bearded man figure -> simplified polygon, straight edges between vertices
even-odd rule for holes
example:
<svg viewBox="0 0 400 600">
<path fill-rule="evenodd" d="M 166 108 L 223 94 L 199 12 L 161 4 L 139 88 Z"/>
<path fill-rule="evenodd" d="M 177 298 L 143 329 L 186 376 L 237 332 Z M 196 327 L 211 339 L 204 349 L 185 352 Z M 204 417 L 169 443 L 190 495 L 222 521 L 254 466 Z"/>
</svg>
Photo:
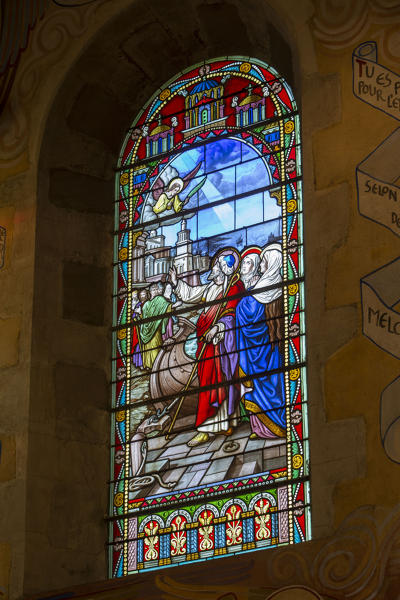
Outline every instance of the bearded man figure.
<svg viewBox="0 0 400 600">
<path fill-rule="evenodd" d="M 237 385 L 229 383 L 238 376 L 238 356 L 236 351 L 235 320 L 235 310 L 240 298 L 236 297 L 244 291 L 243 283 L 237 279 L 235 273 L 239 264 L 239 254 L 234 248 L 220 250 L 214 257 L 208 284 L 193 287 L 178 279 L 175 268 L 170 269 L 170 278 L 175 288 L 176 296 L 185 303 L 193 304 L 216 301 L 210 306 L 206 306 L 199 316 L 196 327 L 198 345 L 196 355 L 198 362 L 197 369 L 200 388 L 213 386 L 213 389 L 199 390 L 196 420 L 195 426 L 198 432 L 187 444 L 192 447 L 205 443 L 210 439 L 210 434 L 222 434 L 231 435 L 234 427 L 238 424 L 240 391 Z"/>
</svg>

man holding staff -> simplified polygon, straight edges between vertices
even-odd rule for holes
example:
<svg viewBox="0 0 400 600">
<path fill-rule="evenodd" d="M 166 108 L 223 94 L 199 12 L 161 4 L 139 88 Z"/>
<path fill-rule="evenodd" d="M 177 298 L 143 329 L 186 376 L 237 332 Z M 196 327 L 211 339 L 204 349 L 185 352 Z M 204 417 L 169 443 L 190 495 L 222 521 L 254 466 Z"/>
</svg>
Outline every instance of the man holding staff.
<svg viewBox="0 0 400 600">
<path fill-rule="evenodd" d="M 197 434 L 188 442 L 188 446 L 197 446 L 210 440 L 210 434 L 222 434 L 231 435 L 238 422 L 240 393 L 237 385 L 229 382 L 237 377 L 238 357 L 236 350 L 235 321 L 235 310 L 240 298 L 234 297 L 244 292 L 244 287 L 236 273 L 241 258 L 234 248 L 227 248 L 218 252 L 213 258 L 208 285 L 191 286 L 182 280 L 178 280 L 175 268 L 170 269 L 169 275 L 177 297 L 184 302 L 190 304 L 215 301 L 216 303 L 205 307 L 198 319 L 196 328 L 198 345 L 196 354 L 198 379 L 200 388 L 213 386 L 213 389 L 199 390 L 196 422 Z"/>
</svg>

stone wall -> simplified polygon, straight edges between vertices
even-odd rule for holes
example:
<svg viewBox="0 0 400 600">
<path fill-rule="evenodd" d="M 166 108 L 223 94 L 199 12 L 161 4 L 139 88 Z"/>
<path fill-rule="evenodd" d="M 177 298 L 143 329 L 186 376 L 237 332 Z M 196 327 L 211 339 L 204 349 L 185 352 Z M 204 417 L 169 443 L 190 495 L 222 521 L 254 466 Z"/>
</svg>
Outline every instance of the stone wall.
<svg viewBox="0 0 400 600">
<path fill-rule="evenodd" d="M 35 30 L 20 65 L 10 99 L 0 123 L 2 161 L 0 223 L 7 231 L 4 265 L 0 270 L 0 438 L 3 447 L 0 465 L 0 592 L 13 598 L 79 585 L 71 594 L 110 594 L 115 582 L 89 585 L 106 578 L 106 529 L 110 385 L 113 200 L 115 167 L 125 131 L 148 97 L 179 70 L 202 59 L 231 54 L 256 57 L 274 66 L 291 83 L 302 113 L 303 143 L 310 445 L 312 481 L 313 543 L 213 561 L 208 568 L 209 581 L 204 582 L 202 564 L 134 577 L 120 585 L 128 592 L 159 598 L 191 597 L 206 584 L 208 597 L 219 598 L 224 590 L 245 599 L 254 588 L 253 599 L 266 597 L 268 590 L 292 583 L 309 585 L 331 597 L 384 597 L 400 576 L 396 568 L 398 465 L 388 461 L 379 443 L 379 392 L 397 375 L 397 361 L 377 350 L 361 333 L 359 278 L 393 257 L 394 237 L 358 216 L 354 184 L 354 166 L 394 127 L 381 115 L 369 112 L 351 94 L 351 54 L 353 46 L 371 36 L 384 45 L 395 17 L 392 6 L 381 7 L 379 2 L 352 2 L 358 20 L 334 10 L 325 1 L 231 0 L 147 0 L 100 0 L 80 9 L 50 8 Z M 387 54 L 388 67 L 395 68 L 397 45 L 392 43 Z"/>
</svg>

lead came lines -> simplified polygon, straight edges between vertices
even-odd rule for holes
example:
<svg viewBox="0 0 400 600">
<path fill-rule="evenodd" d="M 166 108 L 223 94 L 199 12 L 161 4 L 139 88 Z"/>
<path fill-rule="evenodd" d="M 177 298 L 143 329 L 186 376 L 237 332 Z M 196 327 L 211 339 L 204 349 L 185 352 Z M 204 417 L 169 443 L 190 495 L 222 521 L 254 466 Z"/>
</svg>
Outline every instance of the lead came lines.
<svg viewBox="0 0 400 600">
<path fill-rule="evenodd" d="M 280 169 L 279 180 L 276 182 L 280 181 L 281 191 L 281 219 L 282 269 L 283 282 L 282 291 L 282 297 L 284 308 L 283 323 L 284 321 L 284 362 L 283 367 L 284 374 L 283 381 L 283 385 L 285 397 L 286 439 L 283 432 L 282 447 L 286 441 L 286 470 L 287 476 L 286 485 L 288 501 L 287 512 L 288 510 L 289 534 L 289 543 L 294 543 L 294 531 L 295 519 L 293 513 L 294 500 L 299 490 L 300 481 L 297 481 L 297 486 L 293 483 L 292 479 L 295 466 L 292 462 L 292 434 L 298 439 L 297 432 L 292 433 L 291 418 L 291 378 L 296 379 L 290 371 L 291 346 L 297 360 L 299 360 L 299 356 L 293 341 L 289 337 L 289 328 L 299 304 L 301 289 L 297 291 L 292 304 L 292 298 L 293 290 L 288 287 L 288 273 L 291 272 L 291 266 L 295 272 L 295 266 L 289 253 L 289 238 L 292 234 L 296 221 L 296 214 L 293 215 L 293 220 L 289 229 L 288 214 L 296 211 L 296 204 L 297 196 L 293 181 L 286 181 L 286 167 L 289 174 L 293 169 L 289 170 L 289 165 L 287 165 L 288 155 L 293 146 L 298 130 L 293 133 L 290 137 L 287 152 L 285 150 L 285 123 L 289 116 L 284 114 L 286 109 L 290 107 L 290 102 L 294 101 L 288 91 L 290 100 L 289 105 L 284 104 L 287 101 L 278 96 L 280 92 L 273 89 L 264 96 L 269 96 L 275 107 L 275 112 L 273 113 L 276 117 L 279 132 L 280 148 L 276 146 L 281 153 L 279 163 L 274 152 L 276 162 L 274 164 Z M 124 249 L 119 258 L 120 260 L 127 256 L 129 265 L 123 270 L 126 275 L 127 297 L 125 306 L 127 326 L 121 332 L 121 342 L 126 345 L 125 353 L 126 357 L 125 370 L 126 368 L 126 396 L 123 410 L 125 421 L 125 437 L 124 441 L 125 445 L 124 451 L 125 459 L 124 469 L 125 475 L 125 480 L 119 488 L 120 491 L 124 490 L 123 497 L 123 508 L 124 514 L 119 513 L 119 519 L 122 520 L 123 538 L 123 567 L 122 571 L 124 575 L 128 574 L 130 564 L 128 561 L 128 551 L 129 543 L 133 543 L 129 539 L 128 522 L 127 515 L 129 514 L 130 498 L 129 485 L 130 463 L 130 445 L 128 441 L 135 430 L 134 426 L 136 423 L 134 410 L 131 412 L 128 408 L 132 401 L 135 402 L 134 397 L 141 401 L 141 388 L 136 388 L 132 374 L 135 374 L 137 370 L 130 357 L 133 340 L 136 340 L 136 333 L 129 324 L 131 317 L 133 288 L 137 282 L 134 275 L 133 268 L 133 262 L 135 238 L 134 226 L 135 218 L 138 219 L 138 215 L 142 212 L 142 208 L 137 206 L 138 195 L 135 202 L 129 202 L 128 217 L 127 227 L 125 229 L 125 235 L 121 234 L 121 245 Z M 231 71 L 227 68 L 218 68 L 214 71 L 207 71 L 207 76 L 197 77 L 192 78 L 194 83 L 214 77 L 226 77 L 227 71 L 233 77 L 245 79 L 261 86 L 270 84 L 265 74 L 258 78 L 244 70 L 250 67 L 251 59 L 242 59 L 242 62 L 230 63 L 243 65 L 243 72 Z M 173 85 L 173 80 L 170 80 L 166 85 L 157 92 L 157 96 L 150 105 L 153 109 L 153 116 L 159 114 L 161 120 L 161 114 L 171 99 L 177 96 L 183 88 L 187 88 L 190 84 L 184 82 L 179 85 L 179 89 Z M 129 186 L 124 187 L 127 193 L 129 187 L 129 197 L 133 198 L 133 192 L 137 183 L 134 184 L 133 170 L 129 167 Z M 140 151 L 140 145 L 144 139 L 140 140 L 136 140 L 130 153 L 132 163 L 134 163 Z M 190 145 L 181 148 L 178 142 L 176 150 L 176 157 L 190 149 Z M 142 115 L 146 117 L 145 126 L 149 115 L 149 108 L 145 108 L 140 113 L 136 122 L 141 119 Z M 297 397 L 299 387 L 303 387 L 300 379 L 295 385 L 296 391 L 295 397 Z M 297 115 L 291 115 L 294 123 L 296 128 L 298 124 Z M 249 132 L 248 136 L 259 137 L 256 132 Z M 121 314 L 118 314 L 117 323 L 121 327 Z M 218 234 L 214 233 L 212 236 L 210 231 L 207 235 L 212 239 Z M 151 280 L 140 279 L 143 285 Z M 230 134 L 231 138 L 234 139 L 235 132 L 233 130 Z M 296 160 L 298 157 L 299 149 L 296 147 Z M 172 164 L 173 160 L 168 158 L 167 164 Z M 301 449 L 301 440 L 297 439 L 298 444 Z M 293 305 L 289 316 L 289 309 L 291 304 Z M 301 191 L 299 191 L 299 200 L 301 200 Z M 258 224 L 264 223 L 264 217 Z M 154 568 L 155 566 L 147 564 L 148 567 Z M 265 162 L 264 156 L 260 155 L 263 161 Z M 300 163 L 297 159 L 295 164 L 299 165 Z M 304 353 L 300 348 L 300 356 Z M 263 211 L 266 209 L 263 201 Z M 214 67 L 210 62 L 210 69 Z M 117 571 L 121 575 L 121 568 Z M 161 166 L 159 160 L 157 167 Z M 282 396 L 282 383 L 280 396 Z M 203 505 L 204 510 L 208 505 Z M 138 568 L 143 568 L 143 563 Z M 268 74 L 269 68 L 268 66 L 266 72 Z M 247 194 L 251 196 L 251 190 Z M 143 491 L 144 496 L 148 493 Z M 289 201 L 288 197 L 294 199 Z M 185 172 L 180 176 L 184 177 Z M 164 215 L 166 222 L 167 220 L 166 215 Z M 276 543 L 279 543 L 277 536 Z M 126 140 L 124 148 L 128 142 Z M 296 181 L 301 178 L 296 177 Z M 261 80 L 265 77 L 266 81 Z M 286 88 L 285 81 L 283 86 Z M 277 135 L 274 139 L 278 140 Z M 263 143 L 267 144 L 266 139 Z M 158 96 L 161 101 L 159 103 Z M 256 144 L 256 140 L 252 143 Z M 294 204 L 294 208 L 290 205 Z M 177 208 L 174 212 L 178 212 Z M 221 233 L 225 230 L 221 229 Z M 154 519 L 158 515 L 154 515 Z"/>
</svg>

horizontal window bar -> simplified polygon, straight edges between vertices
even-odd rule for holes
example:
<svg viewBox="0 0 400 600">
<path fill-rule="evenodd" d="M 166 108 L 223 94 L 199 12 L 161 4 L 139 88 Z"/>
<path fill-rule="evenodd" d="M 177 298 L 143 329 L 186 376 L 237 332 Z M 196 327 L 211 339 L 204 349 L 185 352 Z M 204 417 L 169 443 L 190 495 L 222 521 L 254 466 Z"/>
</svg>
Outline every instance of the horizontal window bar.
<svg viewBox="0 0 400 600">
<path fill-rule="evenodd" d="M 261 286 L 255 291 L 251 289 L 235 294 L 209 301 L 197 302 L 189 305 L 189 303 L 185 302 L 185 306 L 171 310 L 171 312 L 165 313 L 172 317 L 182 315 L 213 306 L 223 306 L 229 301 L 240 300 L 243 298 L 254 295 L 254 293 L 258 294 L 262 292 L 275 290 L 287 288 L 294 284 L 300 284 L 304 282 L 304 276 L 299 277 L 295 277 L 289 280 L 282 282 L 278 285 Z M 143 318 L 135 322 L 136 323 L 131 322 L 124 325 L 119 325 L 112 327 L 113 331 L 116 331 L 130 327 L 156 321 L 160 319 L 160 315 Z"/>
<path fill-rule="evenodd" d="M 183 218 L 190 218 L 190 215 L 200 213 L 204 210 L 214 208 L 224 204 L 230 203 L 241 199 L 246 198 L 268 191 L 274 191 L 280 188 L 286 187 L 291 184 L 298 182 L 303 178 L 300 174 L 298 176 L 264 186 L 252 189 L 252 190 L 229 196 L 201 206 L 196 208 L 183 208 L 179 211 L 179 215 Z M 157 228 L 163 226 L 168 226 L 168 222 L 175 217 L 168 214 L 168 216 L 156 217 L 152 220 L 146 221 L 146 223 L 137 223 L 123 230 L 114 230 L 114 235 L 119 237 L 119 238 L 129 232 L 141 231 L 153 225 L 157 225 Z M 264 222 L 260 222 L 259 226 Z M 221 234 L 226 232 L 221 231 Z"/>
<path fill-rule="evenodd" d="M 285 337 L 283 336 L 277 337 L 271 342 L 263 342 L 259 344 L 249 344 L 240 347 L 240 350 L 236 348 L 228 352 L 218 352 L 218 358 L 233 358 L 237 355 L 249 350 L 254 350 L 263 348 L 269 345 L 277 345 L 282 346 L 282 342 L 298 339 L 300 344 L 305 338 L 305 332 L 299 333 L 296 332 L 296 335 Z M 130 369 L 138 371 L 129 377 L 124 376 L 120 376 L 110 382 L 116 384 L 123 382 L 129 381 L 134 384 L 135 380 L 142 380 L 144 376 L 150 378 L 150 375 L 158 375 L 170 372 L 171 366 L 150 371 L 146 371 L 140 367 L 133 365 Z M 173 367 L 188 367 L 200 364 L 204 366 L 207 362 L 214 361 L 215 357 L 202 357 L 198 360 L 194 358 L 192 359 L 188 358 L 187 362 L 180 362 Z M 140 352 L 133 352 L 128 355 L 123 355 L 123 359 L 132 359 L 141 355 L 146 350 Z M 158 346 L 151 349 L 161 351 L 162 347 Z M 186 342 L 177 342 L 182 346 Z M 172 350 L 172 346 L 163 346 Z"/>
<path fill-rule="evenodd" d="M 291 423 L 292 426 L 299 425 L 303 420 L 303 412 L 307 410 L 308 405 L 305 399 L 297 400 L 289 405 L 283 402 L 278 406 L 273 408 L 262 410 L 252 413 L 256 416 L 261 415 L 267 415 L 274 412 L 278 409 L 289 408 L 291 412 L 291 422 L 293 417 L 292 413 L 296 413 L 294 418 L 295 422 Z M 178 423 L 187 417 L 181 417 L 181 419 L 177 419 L 173 429 L 169 432 L 170 421 L 160 433 L 147 439 L 165 438 L 168 434 L 168 439 L 172 439 L 177 436 L 190 432 L 194 435 L 197 430 L 194 419 L 190 425 Z M 126 446 L 130 446 L 131 442 L 130 438 L 109 444 L 112 451 L 116 449 L 125 451 Z M 235 429 L 248 422 L 247 417 L 251 414 L 246 411 L 246 415 L 242 414 L 238 419 L 238 424 Z M 128 433 L 130 437 L 137 433 L 139 422 L 135 429 Z M 120 436 L 115 426 L 112 433 L 115 437 Z M 293 440 L 293 443 L 302 443 L 303 437 L 298 441 Z M 195 417 L 196 407 L 194 407 L 193 418 Z M 174 402 L 173 407 L 176 411 L 177 406 Z M 286 424 L 286 433 L 292 434 L 288 430 Z M 212 435 L 224 435 L 220 432 Z M 237 402 L 243 404 L 242 399 Z M 299 385 L 301 380 L 297 380 Z M 172 417 L 175 412 L 171 412 Z M 227 441 L 230 440 L 228 436 Z M 301 413 L 299 416 L 298 411 Z M 284 441 L 286 438 L 282 438 Z"/>
<path fill-rule="evenodd" d="M 134 384 L 135 380 L 140 380 L 144 377 L 150 378 L 150 375 L 158 375 L 170 372 L 171 366 L 163 368 L 147 371 L 135 365 L 133 365 L 130 370 L 137 370 L 137 373 L 130 376 L 131 377 L 122 376 L 112 380 L 111 383 L 116 384 L 123 382 L 129 381 Z M 270 344 L 271 342 L 265 342 L 258 344 L 249 344 L 241 347 L 240 350 L 236 348 L 228 352 L 217 353 L 219 358 L 232 358 L 246 351 L 260 349 Z M 194 357 L 191 361 L 189 356 L 187 362 L 180 362 L 176 365 L 176 368 L 193 366 L 195 364 L 200 364 L 204 366 L 208 361 L 213 361 L 216 357 L 202 357 L 197 362 Z M 301 333 L 298 333 L 294 336 L 286 337 L 282 336 L 276 338 L 272 343 L 274 347 L 278 343 L 281 347 L 283 341 L 290 341 L 294 339 L 299 339 L 300 342 L 305 339 L 305 332 Z M 135 357 L 141 356 L 142 350 L 128 355 L 123 355 L 123 359 L 132 359 Z M 151 349 L 153 350 L 163 349 L 159 346 Z M 177 342 L 181 345 L 184 345 L 184 342 Z M 172 351 L 172 346 L 170 348 Z"/>
<path fill-rule="evenodd" d="M 257 441 L 264 441 L 266 442 L 273 441 L 274 445 L 267 448 L 279 448 L 288 446 L 291 448 L 302 445 L 304 454 L 304 448 L 306 445 L 308 451 L 309 437 L 300 438 L 300 442 L 296 440 L 291 440 L 288 442 L 286 438 L 280 438 L 279 445 L 277 442 L 279 438 L 271 440 L 259 437 Z M 162 448 L 160 454 L 166 450 L 174 447 L 174 439 L 183 434 L 191 432 L 196 436 L 197 430 L 194 424 L 172 432 L 170 438 Z M 125 453 L 126 448 L 139 441 L 130 439 L 121 444 L 111 444 L 110 449 L 114 451 Z M 132 476 L 121 476 L 117 479 L 112 479 L 106 482 L 109 485 L 113 485 L 120 481 L 133 479 L 135 476 L 150 475 L 154 473 L 142 471 L 138 475 Z M 166 437 L 166 431 L 150 436 L 145 436 L 141 442 L 151 443 L 155 440 L 159 440 Z M 146 463 L 152 463 L 168 459 L 172 460 L 182 460 L 176 456 L 180 456 L 179 450 L 176 454 L 170 454 L 164 458 L 158 457 L 154 459 L 148 459 Z M 219 435 L 223 440 L 224 436 L 221 432 L 214 434 L 210 434 L 210 441 L 203 444 L 205 455 L 207 452 L 207 444 L 210 445 Z M 244 456 L 255 451 L 253 449 L 245 451 L 237 452 L 231 454 L 227 453 L 226 456 Z M 237 439 L 242 439 L 247 436 L 242 436 L 239 438 L 228 436 L 221 445 L 222 446 L 231 441 L 237 441 Z M 188 456 L 188 465 L 199 461 L 191 461 L 190 459 L 196 457 L 200 459 L 201 455 L 197 454 Z M 248 423 L 250 428 L 250 423 L 242 418 L 242 422 L 233 429 L 235 430 L 242 425 Z M 176 468 L 173 464 L 165 470 L 171 471 Z M 251 413 L 257 416 L 265 413 L 260 410 L 259 412 Z M 154 451 L 153 447 L 146 450 L 149 453 Z M 207 459 L 207 462 L 212 463 L 214 459 Z M 135 431 L 131 433 L 132 437 L 135 435 Z M 125 467 L 121 472 L 126 471 L 126 464 Z M 143 470 L 146 464 L 143 463 Z M 131 469 L 130 463 L 128 468 Z M 166 494 L 168 492 L 166 487 Z"/>
<path fill-rule="evenodd" d="M 120 269 L 121 277 L 125 278 L 124 267 L 130 267 L 133 271 L 135 266 L 146 260 L 146 256 L 153 255 L 151 249 L 141 257 L 133 257 L 113 263 L 116 275 Z M 272 225 L 279 226 L 283 219 L 277 218 L 252 225 L 242 227 L 224 232 L 220 235 L 228 236 L 246 230 L 246 234 L 250 233 L 253 228 L 265 225 L 267 227 Z M 299 253 L 302 256 L 304 246 L 302 242 L 297 239 L 293 238 L 287 244 L 286 248 L 288 261 L 293 254 Z M 156 281 L 152 280 L 147 280 L 146 276 L 142 281 L 131 281 L 131 290 L 135 288 L 137 292 L 142 287 L 149 286 Z M 128 293 L 127 283 L 122 283 L 112 295 L 115 298 Z M 202 238 L 190 241 L 195 245 L 203 245 L 212 242 L 213 238 L 219 236 L 214 236 L 209 238 Z M 169 271 L 163 271 L 155 275 L 160 277 L 159 282 L 166 284 Z M 168 258 L 173 266 L 176 255 L 170 255 Z M 239 255 L 245 250 L 253 244 L 247 244 L 241 251 L 237 250 Z M 211 270 L 210 266 L 205 270 L 198 270 L 199 274 L 205 273 Z M 302 214 L 302 210 L 293 214 L 296 219 Z M 207 255 L 210 260 L 215 253 L 199 255 L 203 257 Z M 278 238 L 278 243 L 283 246 L 281 238 Z M 178 278 L 182 278 L 183 273 L 178 273 Z M 195 248 L 192 254 L 199 254 Z M 217 252 L 225 247 L 221 245 Z M 157 249 L 155 249 L 153 254 L 157 254 Z M 268 246 L 268 241 L 264 246 Z M 167 246 L 166 248 L 172 248 Z"/>
<path fill-rule="evenodd" d="M 157 511 L 152 510 L 150 506 L 148 510 L 144 509 L 138 513 L 127 512 L 120 515 L 114 515 L 105 517 L 105 521 L 113 521 L 118 520 L 123 521 L 142 516 L 148 516 L 152 514 L 157 514 L 157 512 L 165 512 L 166 509 L 172 511 L 175 507 L 178 508 L 182 505 L 182 508 L 200 504 L 203 504 L 206 509 L 207 499 L 217 496 L 211 494 L 206 497 L 196 499 L 191 501 L 187 498 L 183 501 L 172 503 L 167 506 L 162 507 Z M 310 480 L 309 476 L 303 476 L 289 481 L 279 482 L 271 482 L 270 486 L 268 484 L 260 486 L 256 484 L 253 486 L 250 485 L 246 490 L 247 493 L 259 489 L 260 493 L 291 486 L 308 482 Z M 230 499 L 240 498 L 238 491 L 236 490 L 233 492 L 228 492 L 222 496 L 218 495 L 219 498 Z M 295 512 L 298 507 L 294 507 L 291 509 L 287 508 L 279 510 L 273 511 L 273 514 Z M 305 509 L 310 507 L 311 504 L 304 502 L 301 507 Z M 115 545 L 115 542 L 111 542 L 110 545 Z"/>
<path fill-rule="evenodd" d="M 114 170 L 117 172 L 126 171 L 132 168 L 144 166 L 157 160 L 162 160 L 167 157 L 173 156 L 179 151 L 205 146 L 213 142 L 229 138 L 236 134 L 247 133 L 257 135 L 259 129 L 264 127 L 266 129 L 273 129 L 274 126 L 278 127 L 282 121 L 290 120 L 299 115 L 297 110 L 293 111 L 289 111 L 281 115 L 274 115 L 268 118 L 246 126 L 238 126 L 234 125 L 229 127 L 230 131 L 221 135 L 190 144 L 188 144 L 183 139 L 177 144 L 182 144 L 181 148 L 174 147 L 174 148 L 164 152 L 128 163 L 120 166 L 116 166 Z M 144 123 L 138 127 L 134 127 L 133 131 L 141 128 L 148 123 Z M 141 135 L 142 139 L 139 143 L 143 143 L 146 136 Z M 200 129 L 202 125 L 199 125 L 199 134 L 203 132 Z M 156 120 L 153 120 L 154 124 L 156 124 Z M 187 112 L 187 109 L 183 111 L 181 112 Z"/>
<path fill-rule="evenodd" d="M 265 370 L 257 373 L 250 376 L 246 375 L 239 377 L 233 377 L 230 381 L 211 385 L 191 387 L 189 390 L 183 390 L 174 394 L 164 395 L 162 398 L 163 402 L 183 398 L 190 396 L 196 396 L 200 392 L 206 392 L 223 388 L 230 385 L 244 383 L 249 380 L 253 381 L 268 376 L 281 373 L 288 373 L 294 369 L 301 369 L 306 366 L 306 361 L 300 361 L 293 364 L 275 369 Z M 152 404 L 159 403 L 160 399 L 154 399 L 156 400 L 140 401 L 122 405 L 118 405 L 109 409 L 110 412 L 118 412 L 122 410 L 128 410 L 130 411 L 141 406 L 151 406 Z"/>
<path fill-rule="evenodd" d="M 276 160 L 283 151 L 295 149 L 297 156 L 297 150 L 300 150 L 301 144 L 297 143 L 291 143 L 289 144 L 275 149 L 265 154 L 259 155 L 243 160 L 242 158 L 236 162 L 231 163 L 217 169 L 208 170 L 200 175 L 196 175 L 192 180 L 194 182 L 210 175 L 224 171 L 224 170 L 231 169 L 238 166 L 248 166 L 250 163 L 259 161 L 261 159 L 266 159 L 272 155 Z M 148 195 L 152 190 L 145 190 L 147 191 L 142 191 L 136 194 L 129 195 L 122 195 L 113 202 L 117 203 L 125 201 L 129 201 L 141 195 Z M 190 147 L 176 152 L 176 156 L 182 155 L 185 150 L 189 151 Z M 204 162 L 204 158 L 199 158 L 200 163 Z M 160 166 L 167 166 L 168 162 L 164 164 Z M 120 185 L 120 189 L 124 187 L 121 183 Z M 301 164 L 299 162 L 298 167 L 300 168 Z M 138 169 L 136 165 L 134 169 Z M 145 181 L 141 183 L 145 184 Z"/>
<path fill-rule="evenodd" d="M 292 413 L 296 412 L 295 421 L 290 425 L 299 425 L 303 420 L 303 412 L 308 408 L 307 400 L 303 399 L 292 402 L 288 398 L 288 402 L 284 401 L 275 407 L 254 412 L 254 416 L 263 415 L 276 412 L 277 409 L 284 409 L 289 408 L 291 412 L 291 421 L 293 416 Z M 179 423 L 180 419 L 177 419 L 173 428 L 169 433 L 170 422 L 156 435 L 148 439 L 163 438 L 164 437 L 172 438 L 185 433 L 197 431 L 194 420 L 190 425 Z M 127 438 L 114 443 L 110 443 L 110 449 L 112 450 L 120 447 L 125 450 L 126 446 L 131 444 L 130 436 L 132 436 L 136 433 L 140 423 L 137 423 L 135 430 L 130 431 Z M 238 418 L 239 425 L 235 429 L 241 425 L 245 424 L 250 413 L 246 411 L 245 414 L 241 414 Z M 119 434 L 117 427 L 117 421 L 111 433 L 118 438 Z M 174 402 L 170 404 L 174 410 L 167 414 L 173 415 L 178 405 Z M 194 404 L 194 408 L 193 417 L 195 417 L 197 401 L 197 394 Z M 241 397 L 237 404 L 244 404 Z M 301 380 L 297 379 L 298 385 L 301 385 Z M 158 415 L 154 412 L 150 417 Z M 131 408 L 137 408 L 134 404 Z M 295 411 L 301 411 L 300 415 Z M 286 424 L 286 433 L 288 433 L 287 426 Z M 127 412 L 122 410 L 117 412 Z M 218 433 L 216 435 L 222 435 L 224 434 Z M 181 417 L 182 420 L 187 417 Z M 215 421 L 219 423 L 223 421 Z"/>
<path fill-rule="evenodd" d="M 211 98 L 211 102 L 218 100 L 229 100 L 242 93 L 248 95 L 248 84 L 240 90 L 228 94 L 224 94 L 218 98 Z M 158 125 L 158 117 L 161 111 L 158 111 L 157 115 L 148 120 L 145 121 L 140 125 L 135 124 L 126 130 L 127 134 L 136 130 L 146 124 L 151 124 Z M 169 107 L 167 103 L 163 109 L 163 113 L 162 114 L 163 118 L 170 118 L 179 116 L 184 114 L 193 107 L 186 108 L 186 107 L 179 111 L 166 111 L 165 107 Z M 260 82 L 254 85 L 254 89 L 261 88 L 267 85 L 271 86 L 271 84 L 278 82 L 285 88 L 286 80 L 282 77 L 279 76 L 267 82 Z M 150 104 L 139 112 L 139 118 L 150 108 Z M 182 88 L 187 90 L 187 89 L 191 84 L 186 85 L 182 84 Z M 234 77 L 240 78 L 240 73 L 234 73 Z M 295 115 L 299 114 L 297 110 L 290 112 Z M 179 92 L 175 92 L 174 95 L 179 97 Z M 164 89 L 159 88 L 160 94 Z M 279 116 L 275 116 L 276 119 L 282 118 Z M 275 92 L 271 91 L 273 95 L 276 96 Z M 294 103 L 294 99 L 291 99 L 291 103 Z"/>
<path fill-rule="evenodd" d="M 139 299 L 139 294 L 142 290 L 147 292 L 147 299 L 136 301 L 141 304 L 140 311 L 141 313 L 144 303 L 149 300 L 148 291 L 151 285 L 160 283 L 164 286 L 169 283 L 177 299 L 173 301 L 166 298 L 170 305 L 170 310 L 166 313 L 172 317 L 188 315 L 192 315 L 193 311 L 200 311 L 213 305 L 224 304 L 229 300 L 238 300 L 262 292 L 280 289 L 288 288 L 296 284 L 302 284 L 304 281 L 304 275 L 301 270 L 299 274 L 287 278 L 278 284 L 272 284 L 269 286 L 261 286 L 253 290 L 244 291 L 236 294 L 214 300 L 202 301 L 190 303 L 180 299 L 176 292 L 176 287 L 172 283 L 168 273 L 164 273 L 167 277 L 165 280 L 136 282 L 131 284 L 131 289 L 121 285 L 117 293 L 111 296 L 115 306 L 115 310 L 112 329 L 114 331 L 121 329 L 125 329 L 129 324 L 133 324 L 131 312 L 138 312 L 139 308 L 132 301 L 133 292 L 137 293 Z M 158 320 L 158 316 L 135 318 L 135 325 Z M 190 287 L 199 287 L 211 284 L 211 280 Z M 122 314 L 122 310 L 127 312 L 126 321 L 121 322 Z M 178 281 L 186 281 L 181 277 L 182 273 L 177 273 Z M 161 291 L 157 296 L 165 297 Z M 236 281 L 244 282 L 240 278 Z M 124 306 L 127 301 L 128 305 Z M 210 269 L 204 273 L 212 270 Z"/>
</svg>

